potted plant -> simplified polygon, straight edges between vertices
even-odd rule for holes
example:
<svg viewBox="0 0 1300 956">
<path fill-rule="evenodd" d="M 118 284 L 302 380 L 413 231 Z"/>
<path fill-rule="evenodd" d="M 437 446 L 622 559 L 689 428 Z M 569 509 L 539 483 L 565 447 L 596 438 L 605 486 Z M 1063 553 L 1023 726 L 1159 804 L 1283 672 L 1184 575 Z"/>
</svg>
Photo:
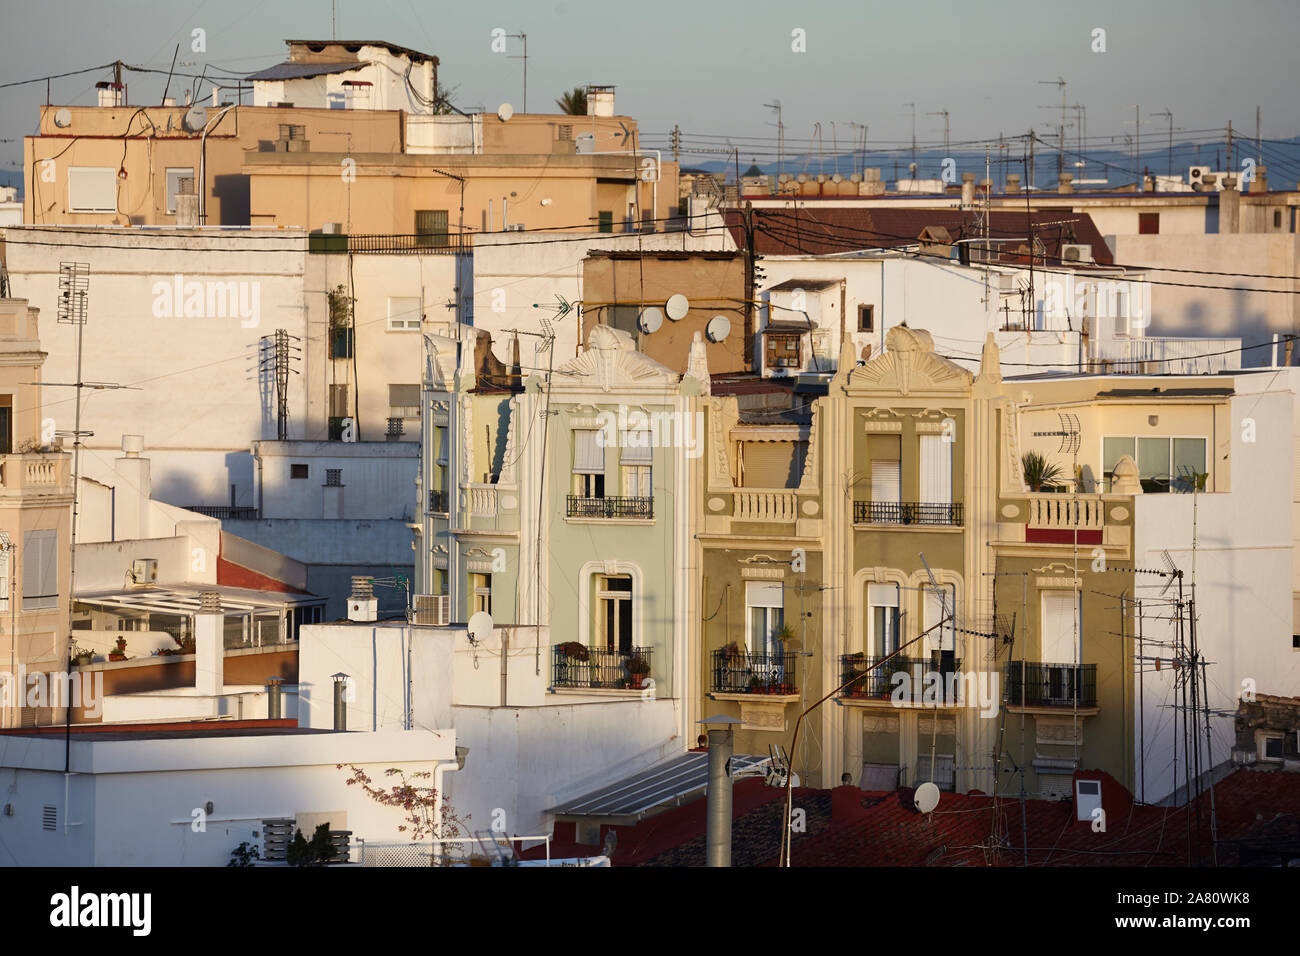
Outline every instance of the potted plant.
<svg viewBox="0 0 1300 956">
<path fill-rule="evenodd" d="M 587 647 L 576 640 L 559 644 L 560 651 L 567 659 L 585 662 L 589 660 L 589 651 Z"/>
<path fill-rule="evenodd" d="M 630 676 L 629 686 L 633 689 L 640 689 L 644 684 L 646 676 L 650 673 L 651 667 L 649 660 L 643 657 L 633 656 L 627 660 L 625 666 Z"/>
<path fill-rule="evenodd" d="M 1024 480 L 1030 491 L 1036 493 L 1046 488 L 1054 488 L 1059 484 L 1062 471 L 1060 465 L 1049 463 L 1043 455 L 1034 451 L 1029 451 L 1023 455 L 1021 461 Z"/>
<path fill-rule="evenodd" d="M 748 691 L 751 693 L 761 693 L 765 689 L 762 681 L 756 674 L 750 677 L 748 685 Z"/>
<path fill-rule="evenodd" d="M 741 651 L 736 641 L 732 641 L 721 648 L 721 661 L 724 666 L 733 666 L 739 662 L 741 657 Z"/>
<path fill-rule="evenodd" d="M 177 653 L 182 654 L 194 654 L 196 651 L 196 644 L 194 636 L 187 636 L 178 642 L 178 649 Z"/>
<path fill-rule="evenodd" d="M 127 643 L 124 637 L 119 636 L 116 640 L 116 649 L 110 652 L 109 657 L 109 661 L 123 661 L 127 659 L 125 651 Z"/>
<path fill-rule="evenodd" d="M 94 653 L 92 650 L 79 647 L 74 644 L 72 657 L 75 664 L 79 666 L 85 666 L 93 663 Z"/>
</svg>

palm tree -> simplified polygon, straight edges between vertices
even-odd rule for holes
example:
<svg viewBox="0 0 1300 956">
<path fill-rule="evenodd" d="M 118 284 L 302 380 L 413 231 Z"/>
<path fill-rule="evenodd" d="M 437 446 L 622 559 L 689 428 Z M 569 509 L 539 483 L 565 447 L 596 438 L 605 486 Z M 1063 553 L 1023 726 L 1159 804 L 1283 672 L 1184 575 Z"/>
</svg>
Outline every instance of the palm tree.
<svg viewBox="0 0 1300 956">
<path fill-rule="evenodd" d="M 556 105 L 560 108 L 561 112 L 568 115 L 587 115 L 587 93 L 584 87 L 575 87 L 572 91 L 564 93 L 561 98 L 555 100 Z"/>
<path fill-rule="evenodd" d="M 1032 492 L 1037 492 L 1046 486 L 1054 486 L 1058 484 L 1062 471 L 1059 465 L 1048 462 L 1042 454 L 1034 451 L 1028 451 L 1022 457 L 1022 465 L 1024 480 Z"/>
</svg>

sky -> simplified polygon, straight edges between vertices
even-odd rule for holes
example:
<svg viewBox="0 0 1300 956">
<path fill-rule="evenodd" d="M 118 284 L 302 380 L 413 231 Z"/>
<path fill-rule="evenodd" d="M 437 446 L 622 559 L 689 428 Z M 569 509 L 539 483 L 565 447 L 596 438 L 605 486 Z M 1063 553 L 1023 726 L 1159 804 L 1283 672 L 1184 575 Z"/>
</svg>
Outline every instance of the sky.
<svg viewBox="0 0 1300 956">
<path fill-rule="evenodd" d="M 1086 107 L 1087 148 L 1134 133 L 1136 104 L 1144 143 L 1167 141 L 1171 111 L 1176 139 L 1209 142 L 1228 125 L 1253 138 L 1258 105 L 1265 139 L 1290 139 L 1300 132 L 1295 36 L 1300 35 L 1300 2 L 1273 0 L 1229 4 L 1182 0 L 1099 0 L 1067 4 L 874 0 L 712 0 L 706 3 L 671 0 L 525 0 L 518 2 L 431 3 L 418 0 L 335 0 L 338 39 L 385 40 L 438 55 L 440 78 L 462 109 L 524 103 L 522 44 L 511 38 L 507 54 L 492 52 L 492 29 L 527 35 L 527 106 L 531 112 L 549 112 L 562 91 L 590 83 L 616 85 L 616 111 L 638 120 L 645 146 L 663 146 L 675 124 L 687 149 L 719 151 L 683 154 L 683 163 L 723 158 L 731 137 L 745 162 L 775 158 L 777 113 L 763 105 L 780 101 L 787 154 L 813 147 L 819 122 L 822 148 L 846 150 L 865 126 L 868 147 L 900 146 L 911 140 L 914 102 L 916 140 L 942 145 L 946 109 L 951 143 L 985 142 L 1034 128 L 1044 137 L 1057 135 L 1063 78 L 1067 104 Z M 331 35 L 331 0 L 106 0 L 99 2 L 0 0 L 0 172 L 21 170 L 22 137 L 34 132 L 46 84 L 4 88 L 5 84 L 115 61 L 166 70 L 179 42 L 178 69 L 198 73 L 207 65 L 243 74 L 285 59 L 284 39 L 328 39 Z M 108 78 L 108 71 L 52 81 L 52 100 L 60 104 L 93 104 L 95 80 Z M 159 102 L 163 76 L 129 75 L 131 103 Z M 206 52 L 191 50 L 194 29 L 205 30 Z M 193 82 L 172 80 L 173 96 Z M 1079 136 L 1073 124 L 1066 132 L 1068 145 Z"/>
</svg>

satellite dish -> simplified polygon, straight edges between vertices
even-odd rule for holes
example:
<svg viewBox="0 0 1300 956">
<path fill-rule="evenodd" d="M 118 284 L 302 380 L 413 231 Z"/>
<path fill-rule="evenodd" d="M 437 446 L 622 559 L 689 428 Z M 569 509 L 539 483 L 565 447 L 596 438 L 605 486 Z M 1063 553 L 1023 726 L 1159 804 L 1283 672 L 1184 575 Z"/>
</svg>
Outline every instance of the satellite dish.
<svg viewBox="0 0 1300 956">
<path fill-rule="evenodd" d="M 187 131 L 194 132 L 200 131 L 207 125 L 207 111 L 206 107 L 199 105 L 194 105 L 187 110 L 182 120 L 182 124 Z"/>
<path fill-rule="evenodd" d="M 575 139 L 575 152 L 578 154 L 588 154 L 594 152 L 595 142 L 595 136 L 591 133 L 581 133 Z"/>
<path fill-rule="evenodd" d="M 502 103 L 497 112 L 498 119 L 503 123 L 508 121 L 514 116 L 514 110 L 511 104 L 507 103 Z"/>
<path fill-rule="evenodd" d="M 927 814 L 931 812 L 937 807 L 940 797 L 940 789 L 932 782 L 927 782 L 920 785 L 914 792 L 914 799 L 916 807 L 920 812 Z"/>
<path fill-rule="evenodd" d="M 70 110 L 61 107 L 54 115 L 54 122 L 57 127 L 64 128 L 70 126 L 72 118 Z"/>
<path fill-rule="evenodd" d="M 669 318 L 675 322 L 685 317 L 690 307 L 687 298 L 681 294 L 674 294 L 667 301 L 665 305 L 665 310 Z"/>
<path fill-rule="evenodd" d="M 642 332 L 649 334 L 653 333 L 659 330 L 663 323 L 663 313 L 658 307 L 650 307 L 642 311 L 639 318 L 639 326 Z"/>
<path fill-rule="evenodd" d="M 467 626 L 468 634 L 472 643 L 480 643 L 486 640 L 492 633 L 494 626 L 492 618 L 488 612 L 480 611 L 471 616 Z"/>
<path fill-rule="evenodd" d="M 711 341 L 717 343 L 726 339 L 730 331 L 730 321 L 724 316 L 718 315 L 710 319 L 706 326 L 706 334 Z"/>
</svg>

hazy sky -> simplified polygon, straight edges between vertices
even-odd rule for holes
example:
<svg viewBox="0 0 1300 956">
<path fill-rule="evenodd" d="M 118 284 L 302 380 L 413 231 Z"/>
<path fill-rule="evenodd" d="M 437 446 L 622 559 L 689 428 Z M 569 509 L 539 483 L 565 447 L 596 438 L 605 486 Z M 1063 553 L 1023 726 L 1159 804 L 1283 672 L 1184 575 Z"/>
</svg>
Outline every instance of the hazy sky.
<svg viewBox="0 0 1300 956">
<path fill-rule="evenodd" d="M 1090 138 L 1133 133 L 1134 103 L 1142 106 L 1144 140 L 1167 137 L 1168 119 L 1149 115 L 1170 108 L 1177 130 L 1233 127 L 1253 137 L 1257 104 L 1262 110 L 1264 138 L 1282 139 L 1300 132 L 1295 43 L 1300 31 L 1300 3 L 1290 0 L 1229 3 L 1192 0 L 1101 0 L 1064 4 L 1023 3 L 729 0 L 598 0 L 430 3 L 419 0 L 336 0 L 339 39 L 382 39 L 438 55 L 441 77 L 462 107 L 522 105 L 522 61 L 490 52 L 492 28 L 528 35 L 528 106 L 533 112 L 554 110 L 553 101 L 563 90 L 589 83 L 617 85 L 617 110 L 638 119 L 648 145 L 679 124 L 687 146 L 707 144 L 691 135 L 775 137 L 774 115 L 762 105 L 778 98 L 783 105 L 788 150 L 806 148 L 818 120 L 827 151 L 835 134 L 842 148 L 854 138 L 850 121 L 869 126 L 868 146 L 897 145 L 911 138 L 910 102 L 916 102 L 918 140 L 939 143 L 944 119 L 926 113 L 948 110 L 953 143 L 1022 132 L 1032 125 L 1045 137 L 1059 121 L 1060 90 L 1037 81 L 1065 78 L 1067 102 L 1085 106 Z M 0 84 L 113 61 L 167 69 L 176 43 L 182 43 L 179 60 L 246 73 L 285 58 L 284 40 L 330 37 L 330 0 L 197 0 L 117 2 L 0 1 Z M 21 137 L 33 132 L 46 85 L 0 89 L 0 141 L 0 170 L 21 168 Z M 54 80 L 53 99 L 59 103 L 93 103 L 93 84 L 107 73 Z M 158 102 L 163 78 L 130 76 L 131 102 Z M 207 53 L 190 52 L 191 30 L 205 29 Z M 1106 53 L 1092 53 L 1094 28 L 1104 28 Z M 806 52 L 792 52 L 792 30 L 805 30 Z"/>
</svg>

